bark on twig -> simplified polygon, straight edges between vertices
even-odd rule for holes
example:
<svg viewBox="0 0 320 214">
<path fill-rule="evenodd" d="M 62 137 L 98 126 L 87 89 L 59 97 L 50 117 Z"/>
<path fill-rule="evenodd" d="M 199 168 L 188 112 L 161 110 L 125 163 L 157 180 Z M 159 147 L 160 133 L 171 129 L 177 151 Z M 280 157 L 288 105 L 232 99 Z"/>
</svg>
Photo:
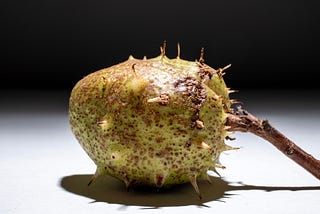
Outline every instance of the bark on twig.
<svg viewBox="0 0 320 214">
<path fill-rule="evenodd" d="M 320 180 L 320 161 L 316 159 L 311 155 L 306 152 L 269 124 L 268 120 L 261 120 L 248 112 L 240 108 L 236 108 L 233 113 L 228 115 L 227 124 L 230 128 L 230 131 L 250 132 L 254 134 L 263 138 L 271 143 L 283 153 L 288 157 L 294 161 L 312 174 Z"/>
</svg>

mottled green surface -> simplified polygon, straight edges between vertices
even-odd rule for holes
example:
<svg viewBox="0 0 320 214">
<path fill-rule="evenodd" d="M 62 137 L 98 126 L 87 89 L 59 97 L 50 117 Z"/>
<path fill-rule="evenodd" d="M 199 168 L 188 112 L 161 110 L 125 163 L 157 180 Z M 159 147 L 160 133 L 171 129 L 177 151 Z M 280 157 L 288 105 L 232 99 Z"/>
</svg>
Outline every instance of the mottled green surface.
<svg viewBox="0 0 320 214">
<path fill-rule="evenodd" d="M 140 60 L 131 57 L 126 61 L 117 65 L 92 73 L 78 82 L 72 91 L 69 111 L 72 130 L 79 142 L 97 166 L 96 176 L 105 173 L 123 180 L 127 186 L 131 184 L 143 184 L 159 186 L 183 183 L 190 181 L 196 189 L 196 178 L 207 178 L 207 169 L 213 169 L 221 152 L 227 149 L 224 140 L 226 136 L 225 126 L 226 114 L 229 110 L 230 103 L 227 89 L 222 78 L 222 71 L 217 71 L 202 63 L 185 61 L 178 58 L 170 59 L 163 55 L 155 58 Z"/>
</svg>

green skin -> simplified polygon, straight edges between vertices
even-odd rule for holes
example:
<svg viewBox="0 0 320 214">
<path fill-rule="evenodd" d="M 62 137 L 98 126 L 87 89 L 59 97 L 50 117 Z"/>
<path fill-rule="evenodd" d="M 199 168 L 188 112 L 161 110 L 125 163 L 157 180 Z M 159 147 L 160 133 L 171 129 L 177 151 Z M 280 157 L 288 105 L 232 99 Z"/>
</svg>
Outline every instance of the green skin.
<svg viewBox="0 0 320 214">
<path fill-rule="evenodd" d="M 190 182 L 199 194 L 196 182 L 197 178 L 207 179 L 207 170 L 216 168 L 220 152 L 230 149 L 224 142 L 227 135 L 225 124 L 227 114 L 230 110 L 229 94 L 220 72 L 202 63 L 183 60 L 179 58 L 169 59 L 163 54 L 155 58 L 139 60 L 132 57 L 122 63 L 93 73 L 80 80 L 73 89 L 71 93 L 69 111 L 71 128 L 77 139 L 97 166 L 97 170 L 94 178 L 102 174 L 107 174 L 122 180 L 127 186 L 135 184 L 151 185 L 159 187 Z"/>
</svg>

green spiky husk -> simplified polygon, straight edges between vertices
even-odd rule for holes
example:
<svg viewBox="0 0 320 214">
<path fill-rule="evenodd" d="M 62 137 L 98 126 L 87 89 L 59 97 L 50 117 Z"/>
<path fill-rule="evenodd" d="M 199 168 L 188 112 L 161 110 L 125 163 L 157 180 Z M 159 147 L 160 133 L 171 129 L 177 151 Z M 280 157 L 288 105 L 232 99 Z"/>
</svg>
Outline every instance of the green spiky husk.
<svg viewBox="0 0 320 214">
<path fill-rule="evenodd" d="M 202 63 L 183 60 L 179 58 L 170 59 L 163 55 L 155 58 L 139 60 L 131 57 L 126 61 L 117 65 L 92 73 L 78 82 L 71 92 L 69 111 L 71 128 L 77 139 L 97 166 L 97 175 L 106 174 L 113 176 L 125 182 L 127 186 L 131 184 L 141 184 L 161 186 L 191 182 L 197 178 L 206 178 L 208 169 L 214 169 L 221 152 L 230 148 L 223 142 L 227 134 L 225 124 L 227 114 L 230 110 L 230 103 L 227 89 L 220 72 Z"/>
</svg>

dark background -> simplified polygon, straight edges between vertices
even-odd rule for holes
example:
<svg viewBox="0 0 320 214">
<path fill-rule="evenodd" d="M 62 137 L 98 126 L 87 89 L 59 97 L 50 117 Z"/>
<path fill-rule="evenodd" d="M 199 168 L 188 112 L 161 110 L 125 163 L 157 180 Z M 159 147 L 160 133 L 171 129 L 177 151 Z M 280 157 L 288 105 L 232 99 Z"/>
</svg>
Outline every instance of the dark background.
<svg viewBox="0 0 320 214">
<path fill-rule="evenodd" d="M 320 47 L 319 1 L 293 0 L 280 0 L 276 1 L 266 0 L 218 0 L 176 1 L 170 0 L 152 1 L 144 0 L 140 1 L 72 0 L 5 0 L 0 3 L 1 18 L 0 23 L 1 30 L 0 39 L 1 50 L 0 89 L 65 89 L 70 90 L 79 79 L 92 72 L 124 61 L 131 54 L 137 58 L 157 56 L 163 40 L 167 40 L 167 55 L 175 58 L 177 42 L 181 44 L 181 57 L 190 60 L 198 59 L 201 47 L 205 47 L 205 62 L 215 68 L 224 66 L 231 63 L 232 67 L 225 77 L 229 86 L 236 89 L 279 88 L 309 89 L 320 88 L 318 82 Z"/>
</svg>

